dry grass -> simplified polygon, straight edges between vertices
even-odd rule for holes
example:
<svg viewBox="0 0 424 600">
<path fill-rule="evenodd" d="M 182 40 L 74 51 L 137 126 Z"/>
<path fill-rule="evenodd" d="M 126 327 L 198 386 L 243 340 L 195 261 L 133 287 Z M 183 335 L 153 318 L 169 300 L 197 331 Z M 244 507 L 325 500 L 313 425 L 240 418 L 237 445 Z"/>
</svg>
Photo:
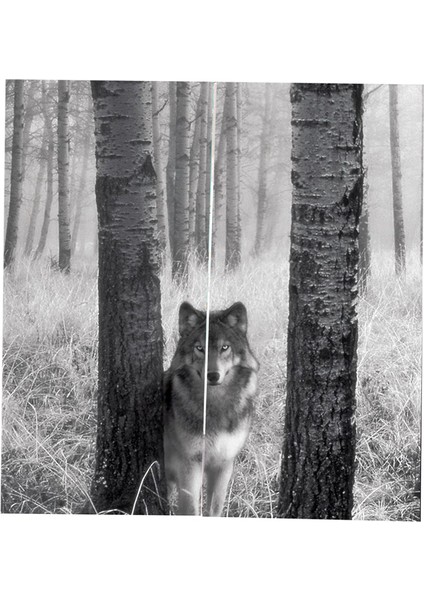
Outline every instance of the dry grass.
<svg viewBox="0 0 424 600">
<path fill-rule="evenodd" d="M 44 266 L 21 263 L 13 275 L 6 273 L 4 287 L 4 335 L 2 475 L 2 512 L 77 513 L 88 497 L 94 457 L 97 343 L 96 274 L 94 269 L 75 270 L 68 278 Z M 420 512 L 419 494 L 421 346 L 421 272 L 419 263 L 409 262 L 406 278 L 396 283 L 385 255 L 376 258 L 369 293 L 358 305 L 360 324 L 357 421 L 358 425 L 357 465 L 354 519 L 418 520 Z M 230 516 L 270 517 L 274 514 L 277 498 L 285 390 L 288 265 L 271 261 L 249 261 L 236 273 L 212 277 L 212 308 L 224 308 L 239 299 L 246 304 L 249 316 L 249 336 L 252 348 L 261 364 L 255 423 L 247 445 L 238 459 L 229 491 L 225 513 Z M 206 271 L 197 269 L 189 279 L 185 288 L 173 285 L 168 270 L 163 277 L 163 316 L 166 368 L 175 348 L 178 307 L 182 300 L 188 300 L 201 309 L 206 307 Z"/>
</svg>

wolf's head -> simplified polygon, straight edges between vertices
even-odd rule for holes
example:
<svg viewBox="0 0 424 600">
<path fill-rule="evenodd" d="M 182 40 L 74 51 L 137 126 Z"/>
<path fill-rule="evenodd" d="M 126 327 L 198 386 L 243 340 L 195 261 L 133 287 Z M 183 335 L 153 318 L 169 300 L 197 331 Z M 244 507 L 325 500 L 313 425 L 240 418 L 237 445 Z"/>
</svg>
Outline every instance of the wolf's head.
<svg viewBox="0 0 424 600">
<path fill-rule="evenodd" d="M 208 385 L 214 386 L 222 384 L 230 375 L 232 368 L 240 365 L 257 371 L 258 365 L 250 350 L 246 335 L 247 331 L 247 312 L 245 307 L 241 302 L 237 302 L 226 310 L 211 312 L 209 319 L 208 359 L 207 376 Z M 179 317 L 179 330 L 181 338 L 179 348 L 183 355 L 184 363 L 194 367 L 203 380 L 205 375 L 206 321 L 206 313 L 195 309 L 191 304 L 185 302 L 180 306 Z"/>
</svg>

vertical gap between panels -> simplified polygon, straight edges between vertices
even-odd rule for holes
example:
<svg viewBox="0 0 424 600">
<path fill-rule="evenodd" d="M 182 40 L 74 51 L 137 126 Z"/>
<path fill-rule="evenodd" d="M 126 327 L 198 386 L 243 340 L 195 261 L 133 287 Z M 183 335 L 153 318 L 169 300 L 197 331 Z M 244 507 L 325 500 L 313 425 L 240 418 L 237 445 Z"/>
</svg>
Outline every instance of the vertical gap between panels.
<svg viewBox="0 0 424 600">
<path fill-rule="evenodd" d="M 203 483 L 205 467 L 206 441 L 206 422 L 207 400 L 207 385 L 209 336 L 210 295 L 212 263 L 212 239 L 213 225 L 214 203 L 214 175 L 215 153 L 216 113 L 216 100 L 217 82 L 213 82 L 212 87 L 211 101 L 212 107 L 211 147 L 210 156 L 210 166 L 209 211 L 208 244 L 207 281 L 206 329 L 205 354 L 204 375 L 203 408 L 202 454 L 201 473 L 200 514 L 203 517 Z"/>
</svg>

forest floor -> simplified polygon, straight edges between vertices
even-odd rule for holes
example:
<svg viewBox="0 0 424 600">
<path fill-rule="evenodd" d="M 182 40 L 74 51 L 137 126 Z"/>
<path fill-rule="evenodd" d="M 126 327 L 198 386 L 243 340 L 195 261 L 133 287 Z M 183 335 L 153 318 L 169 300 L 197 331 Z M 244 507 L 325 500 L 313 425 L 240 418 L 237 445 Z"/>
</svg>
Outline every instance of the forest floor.
<svg viewBox="0 0 424 600">
<path fill-rule="evenodd" d="M 2 512 L 25 513 L 72 513 L 80 511 L 89 494 L 95 450 L 97 365 L 97 288 L 95 267 L 76 267 L 68 277 L 40 264 L 19 263 L 13 274 L 6 272 L 4 280 L 3 402 L 2 413 Z M 357 405 L 357 463 L 354 493 L 354 519 L 385 520 L 419 520 L 421 399 L 421 269 L 419 261 L 410 257 L 405 276 L 396 281 L 389 257 L 381 253 L 375 256 L 368 294 L 358 304 L 359 326 Z M 286 336 L 288 305 L 287 289 L 288 267 L 273 261 L 249 259 L 237 273 L 213 277 L 211 305 L 213 309 L 225 308 L 235 301 L 242 300 L 248 309 L 250 345 L 261 365 L 255 419 L 247 445 L 237 459 L 233 479 L 230 484 L 224 515 L 244 517 L 273 517 L 276 510 L 286 382 Z M 174 285 L 168 273 L 163 276 L 163 317 L 166 368 L 175 349 L 179 301 L 187 300 L 200 310 L 206 307 L 206 272 L 198 269 L 190 278 L 185 289 Z"/>
</svg>

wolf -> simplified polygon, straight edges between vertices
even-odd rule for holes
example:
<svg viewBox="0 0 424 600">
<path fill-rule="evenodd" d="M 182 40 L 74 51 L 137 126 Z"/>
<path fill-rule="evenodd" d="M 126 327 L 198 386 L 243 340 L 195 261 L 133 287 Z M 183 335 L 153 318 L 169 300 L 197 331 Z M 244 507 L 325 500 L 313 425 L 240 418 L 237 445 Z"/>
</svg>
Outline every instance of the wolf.
<svg viewBox="0 0 424 600">
<path fill-rule="evenodd" d="M 247 310 L 241 302 L 237 302 L 225 310 L 210 312 L 209 322 L 208 361 L 207 373 L 205 373 L 206 313 L 195 309 L 190 303 L 184 301 L 179 308 L 179 330 L 180 338 L 170 366 L 164 376 L 165 417 L 164 442 L 165 473 L 170 497 L 176 489 L 178 496 L 176 513 L 186 515 L 198 515 L 202 482 L 202 461 L 206 478 L 207 514 L 211 516 L 221 516 L 228 484 L 232 474 L 234 461 L 246 442 L 250 427 L 253 409 L 253 399 L 256 392 L 259 365 L 250 348 L 247 338 Z M 206 435 L 203 439 L 204 392 L 205 376 L 207 381 L 206 426 Z"/>
</svg>

